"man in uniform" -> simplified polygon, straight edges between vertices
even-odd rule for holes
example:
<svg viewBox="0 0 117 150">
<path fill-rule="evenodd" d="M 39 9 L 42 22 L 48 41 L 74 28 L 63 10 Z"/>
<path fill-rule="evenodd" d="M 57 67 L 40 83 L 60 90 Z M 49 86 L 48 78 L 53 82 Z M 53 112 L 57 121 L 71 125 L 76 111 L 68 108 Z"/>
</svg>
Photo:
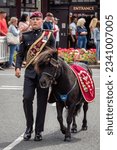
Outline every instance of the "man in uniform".
<svg viewBox="0 0 117 150">
<path fill-rule="evenodd" d="M 23 33 L 22 38 L 21 44 L 20 45 L 20 49 L 17 55 L 16 61 L 15 76 L 19 78 L 21 74 L 21 69 L 23 59 L 24 61 L 25 54 L 27 57 L 27 63 L 25 71 L 24 81 L 23 98 L 23 106 L 26 119 L 26 130 L 24 134 L 24 140 L 28 140 L 31 138 L 31 134 L 33 130 L 33 101 L 35 93 L 35 88 L 37 92 L 37 111 L 35 125 L 35 135 L 34 139 L 35 141 L 39 141 L 42 140 L 42 133 L 41 133 L 44 129 L 44 123 L 46 110 L 48 91 L 48 89 L 41 89 L 39 85 L 39 75 L 35 72 L 33 62 L 39 53 L 41 53 L 41 52 L 45 46 L 48 46 L 52 48 L 55 48 L 55 40 L 53 35 L 52 32 L 42 30 L 41 28 L 43 24 L 43 16 L 41 12 L 33 12 L 30 18 L 30 23 L 32 27 L 32 31 L 30 31 Z"/>
</svg>

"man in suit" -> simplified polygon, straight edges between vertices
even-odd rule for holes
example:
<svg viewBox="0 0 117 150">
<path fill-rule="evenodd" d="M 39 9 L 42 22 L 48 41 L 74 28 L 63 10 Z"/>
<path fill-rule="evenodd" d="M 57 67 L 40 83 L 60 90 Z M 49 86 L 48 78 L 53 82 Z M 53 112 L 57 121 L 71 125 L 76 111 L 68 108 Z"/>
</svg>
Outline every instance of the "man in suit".
<svg viewBox="0 0 117 150">
<path fill-rule="evenodd" d="M 43 24 L 43 16 L 41 12 L 33 12 L 30 18 L 30 24 L 32 27 L 32 31 L 30 31 L 23 33 L 19 51 L 17 55 L 16 61 L 15 76 L 19 78 L 21 74 L 21 69 L 22 63 L 26 54 L 27 58 L 27 63 L 25 71 L 24 81 L 23 98 L 23 105 L 26 121 L 26 130 L 24 134 L 24 140 L 28 140 L 31 138 L 31 134 L 33 131 L 33 121 L 34 123 L 33 114 L 33 101 L 35 93 L 35 89 L 37 93 L 37 111 L 35 125 L 35 135 L 34 140 L 37 141 L 41 141 L 42 139 L 42 132 L 44 129 L 44 123 L 46 110 L 48 91 L 48 89 L 41 89 L 39 85 L 39 80 L 40 76 L 35 72 L 33 62 L 35 59 L 38 53 L 41 53 L 39 52 L 43 51 L 43 47 L 48 46 L 52 48 L 55 48 L 55 40 L 53 35 L 52 32 L 42 30 L 41 28 Z"/>
</svg>

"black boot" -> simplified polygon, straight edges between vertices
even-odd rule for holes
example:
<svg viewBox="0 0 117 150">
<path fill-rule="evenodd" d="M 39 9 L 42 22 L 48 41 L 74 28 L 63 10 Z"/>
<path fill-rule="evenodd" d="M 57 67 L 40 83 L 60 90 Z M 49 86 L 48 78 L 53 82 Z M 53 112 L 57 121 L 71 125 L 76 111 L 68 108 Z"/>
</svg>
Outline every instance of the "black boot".
<svg viewBox="0 0 117 150">
<path fill-rule="evenodd" d="M 25 141 L 28 141 L 31 137 L 32 131 L 33 133 L 32 127 L 28 128 L 27 128 L 25 132 L 23 137 Z"/>
<path fill-rule="evenodd" d="M 35 133 L 34 141 L 41 141 L 42 140 L 42 136 L 41 132 L 37 132 L 39 133 Z"/>
</svg>

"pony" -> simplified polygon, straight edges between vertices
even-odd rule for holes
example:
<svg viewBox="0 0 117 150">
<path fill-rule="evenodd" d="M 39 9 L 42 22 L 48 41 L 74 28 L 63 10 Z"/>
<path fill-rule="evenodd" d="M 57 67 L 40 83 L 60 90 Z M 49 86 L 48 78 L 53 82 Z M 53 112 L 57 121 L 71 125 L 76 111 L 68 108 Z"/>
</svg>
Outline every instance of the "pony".
<svg viewBox="0 0 117 150">
<path fill-rule="evenodd" d="M 56 102 L 57 116 L 58 121 L 60 125 L 60 129 L 63 134 L 65 135 L 64 137 L 64 141 L 71 141 L 71 131 L 74 133 L 78 132 L 77 131 L 76 116 L 79 111 L 83 103 L 83 109 L 84 115 L 82 123 L 82 130 L 87 130 L 87 118 L 88 102 L 85 101 L 81 92 L 80 87 L 77 81 L 77 78 L 73 72 L 68 64 L 60 57 L 58 55 L 57 51 L 49 48 L 46 49 L 49 49 L 43 52 L 36 58 L 34 63 L 36 72 L 41 75 L 39 82 L 41 88 L 49 88 L 48 101 L 51 103 Z M 67 114 L 66 121 L 67 125 L 66 127 L 63 123 L 63 110 L 64 106 L 66 108 L 68 113 Z M 92 74 L 91 70 L 86 64 L 82 63 L 77 64 L 81 66 L 84 68 L 88 71 L 91 76 Z M 72 122 L 72 126 L 71 128 L 71 124 Z"/>
</svg>

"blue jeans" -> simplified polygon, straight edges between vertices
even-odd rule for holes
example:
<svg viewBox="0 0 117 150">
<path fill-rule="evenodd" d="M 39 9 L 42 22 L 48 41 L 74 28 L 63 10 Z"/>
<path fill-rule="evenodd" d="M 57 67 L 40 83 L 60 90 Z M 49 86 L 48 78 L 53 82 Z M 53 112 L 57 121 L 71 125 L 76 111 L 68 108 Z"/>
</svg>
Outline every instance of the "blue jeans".
<svg viewBox="0 0 117 150">
<path fill-rule="evenodd" d="M 18 49 L 18 45 L 9 45 L 10 49 L 9 64 L 9 66 L 12 66 L 14 53 L 16 49 L 17 50 Z"/>
<path fill-rule="evenodd" d="M 97 41 L 96 44 L 96 57 L 97 61 L 100 60 L 100 41 Z"/>
<path fill-rule="evenodd" d="M 85 36 L 78 36 L 78 48 L 85 48 L 86 50 L 87 41 L 87 37 Z"/>
</svg>

